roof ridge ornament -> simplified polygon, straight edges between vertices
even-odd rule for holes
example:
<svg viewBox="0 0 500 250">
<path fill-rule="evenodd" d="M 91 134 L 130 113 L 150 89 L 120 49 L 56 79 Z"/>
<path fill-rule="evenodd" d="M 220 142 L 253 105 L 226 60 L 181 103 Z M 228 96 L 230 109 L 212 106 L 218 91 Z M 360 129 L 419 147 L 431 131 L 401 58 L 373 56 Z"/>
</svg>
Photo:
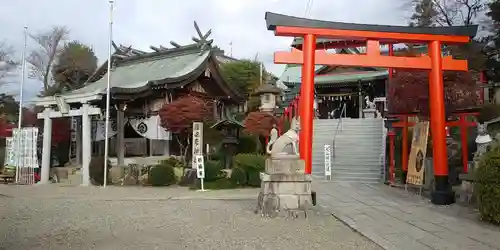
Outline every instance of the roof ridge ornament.
<svg viewBox="0 0 500 250">
<path fill-rule="evenodd" d="M 211 35 L 212 31 L 210 28 L 204 35 L 201 31 L 196 21 L 194 21 L 194 26 L 199 38 L 197 38 L 193 36 L 192 39 L 197 45 L 200 49 L 200 55 L 202 55 L 204 53 L 205 49 L 210 48 L 212 43 L 213 43 L 213 39 L 206 40 Z"/>
</svg>

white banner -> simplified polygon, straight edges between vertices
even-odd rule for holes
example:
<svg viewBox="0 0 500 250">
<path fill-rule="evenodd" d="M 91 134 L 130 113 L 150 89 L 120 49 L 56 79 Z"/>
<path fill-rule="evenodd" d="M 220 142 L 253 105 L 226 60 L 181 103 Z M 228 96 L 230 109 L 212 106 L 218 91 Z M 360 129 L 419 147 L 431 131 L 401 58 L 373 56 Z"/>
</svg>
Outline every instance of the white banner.
<svg viewBox="0 0 500 250">
<path fill-rule="evenodd" d="M 25 167 L 38 168 L 37 148 L 38 128 L 34 127 L 25 127 L 20 130 L 18 129 L 13 129 L 13 137 L 6 140 L 6 158 L 4 164 L 9 165 L 21 167 Z"/>
<path fill-rule="evenodd" d="M 193 122 L 193 128 L 192 147 L 192 151 L 193 159 L 195 159 L 195 156 L 201 155 L 202 157 L 203 153 L 203 123 L 201 122 Z M 193 160 L 193 168 L 195 163 Z"/>
<path fill-rule="evenodd" d="M 7 166 L 7 165 L 14 166 L 18 164 L 15 161 L 15 152 L 13 148 L 14 145 L 12 137 L 7 137 L 6 140 L 5 152 L 4 165 Z"/>
<path fill-rule="evenodd" d="M 324 161 L 324 165 L 325 169 L 324 170 L 325 174 L 325 178 L 327 178 L 331 177 L 331 157 L 332 153 L 331 149 L 331 145 L 327 144 L 325 144 L 324 147 L 324 157 L 325 155 Z"/>
<path fill-rule="evenodd" d="M 92 121 L 92 140 L 95 141 L 102 141 L 106 139 L 105 134 L 105 121 Z M 117 134 L 117 125 L 116 120 L 111 120 L 110 118 L 109 123 L 108 139 L 109 138 L 111 138 Z"/>
<path fill-rule="evenodd" d="M 129 119 L 129 123 L 134 129 L 138 134 L 148 139 L 155 140 L 171 140 L 171 133 L 165 130 L 161 125 L 159 114 L 155 116 L 152 116 L 148 118 L 139 118 Z"/>
</svg>

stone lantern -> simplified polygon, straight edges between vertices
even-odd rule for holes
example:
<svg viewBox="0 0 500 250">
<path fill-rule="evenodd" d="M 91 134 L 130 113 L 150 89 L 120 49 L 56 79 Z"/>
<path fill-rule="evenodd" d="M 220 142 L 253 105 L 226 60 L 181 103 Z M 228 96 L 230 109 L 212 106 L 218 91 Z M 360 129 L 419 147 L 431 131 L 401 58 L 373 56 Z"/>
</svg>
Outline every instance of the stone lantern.
<svg viewBox="0 0 500 250">
<path fill-rule="evenodd" d="M 277 105 L 277 101 L 279 98 L 281 94 L 282 90 L 274 85 L 272 84 L 267 83 L 262 85 L 254 92 L 254 95 L 260 95 L 261 99 L 261 105 L 259 109 L 262 112 L 274 112 L 275 109 Z"/>
<path fill-rule="evenodd" d="M 239 139 L 239 135 L 240 129 L 244 128 L 244 124 L 238 121 L 233 117 L 229 117 L 218 122 L 211 127 L 220 131 L 224 134 L 224 139 L 221 141 L 222 145 L 221 149 L 224 156 L 223 160 L 223 164 L 225 169 L 232 169 L 233 156 L 235 155 Z"/>
</svg>

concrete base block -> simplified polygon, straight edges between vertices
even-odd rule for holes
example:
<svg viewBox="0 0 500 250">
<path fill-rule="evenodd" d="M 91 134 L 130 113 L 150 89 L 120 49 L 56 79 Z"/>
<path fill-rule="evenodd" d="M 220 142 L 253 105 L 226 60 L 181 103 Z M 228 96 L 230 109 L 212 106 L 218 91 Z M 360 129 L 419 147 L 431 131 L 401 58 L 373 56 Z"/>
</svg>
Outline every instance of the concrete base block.
<svg viewBox="0 0 500 250">
<path fill-rule="evenodd" d="M 289 182 L 264 181 L 261 181 L 261 191 L 265 194 L 291 195 L 309 195 L 310 197 L 311 191 L 311 181 Z"/>
<path fill-rule="evenodd" d="M 274 218 L 279 216 L 282 217 L 286 217 L 299 218 L 301 213 L 305 219 L 307 216 L 307 212 L 312 206 L 312 200 L 311 195 L 287 195 L 265 194 L 261 192 L 258 198 L 258 203 L 257 207 L 255 211 L 256 214 L 261 214 L 261 216 L 266 217 Z"/>
<path fill-rule="evenodd" d="M 72 174 L 68 175 L 68 177 L 67 181 L 69 185 L 81 185 L 82 183 L 82 175 L 80 171 L 76 171 Z"/>
<path fill-rule="evenodd" d="M 363 109 L 364 118 L 376 118 L 376 114 L 377 110 L 375 109 L 369 108 L 367 109 Z"/>
<path fill-rule="evenodd" d="M 299 157 L 293 156 L 289 156 L 291 157 L 268 158 L 265 163 L 265 172 L 269 174 L 303 174 L 305 171 L 305 165 L 303 160 L 297 159 Z"/>
<path fill-rule="evenodd" d="M 266 172 L 261 174 L 261 191 L 259 195 L 257 207 L 254 213 L 267 217 L 276 217 L 282 215 L 286 217 L 298 218 L 302 213 L 307 218 L 307 210 L 313 206 L 311 184 L 312 176 L 304 174 L 304 162 L 295 156 L 289 156 L 281 157 L 279 158 L 270 158 L 266 160 Z"/>
</svg>

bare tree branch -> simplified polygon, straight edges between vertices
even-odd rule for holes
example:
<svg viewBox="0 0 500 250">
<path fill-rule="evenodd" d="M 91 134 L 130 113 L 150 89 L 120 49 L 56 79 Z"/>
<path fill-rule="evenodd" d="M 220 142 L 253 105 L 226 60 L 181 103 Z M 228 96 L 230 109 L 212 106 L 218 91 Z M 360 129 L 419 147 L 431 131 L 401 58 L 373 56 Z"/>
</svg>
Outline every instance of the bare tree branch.
<svg viewBox="0 0 500 250">
<path fill-rule="evenodd" d="M 44 86 L 44 91 L 47 91 L 52 81 L 51 71 L 52 67 L 60 48 L 62 42 L 66 41 L 69 30 L 65 27 L 54 27 L 49 31 L 41 32 L 37 34 L 31 34 L 30 36 L 39 46 L 39 48 L 30 52 L 29 56 L 27 58 L 27 62 L 31 65 L 30 70 L 31 68 L 30 76 L 35 77 L 42 81 Z"/>
<path fill-rule="evenodd" d="M 438 12 L 437 23 L 443 26 L 463 25 L 467 26 L 476 23 L 478 15 L 487 8 L 487 0 L 433 0 L 435 5 Z"/>
</svg>

